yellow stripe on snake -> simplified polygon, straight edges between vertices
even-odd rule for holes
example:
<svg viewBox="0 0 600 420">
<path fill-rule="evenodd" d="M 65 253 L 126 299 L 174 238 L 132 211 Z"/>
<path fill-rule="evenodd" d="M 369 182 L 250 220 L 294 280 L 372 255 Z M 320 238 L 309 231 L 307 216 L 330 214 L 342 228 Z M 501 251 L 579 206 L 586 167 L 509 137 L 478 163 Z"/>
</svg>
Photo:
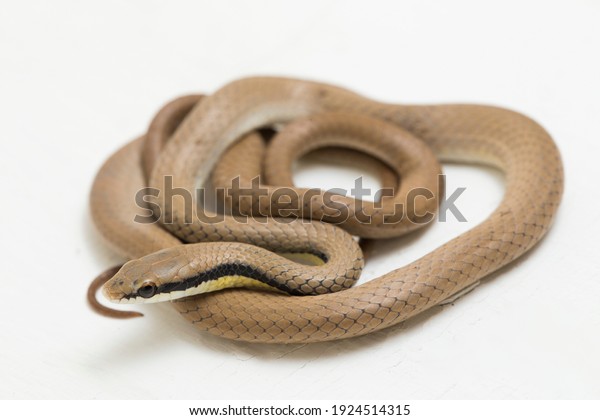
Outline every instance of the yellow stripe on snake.
<svg viewBox="0 0 600 420">
<path fill-rule="evenodd" d="M 395 325 L 475 285 L 479 280 L 522 255 L 543 237 L 551 225 L 562 195 L 563 175 L 560 155 L 551 137 L 537 123 L 518 113 L 495 107 L 475 105 L 410 106 L 376 102 L 342 88 L 309 81 L 264 77 L 234 81 L 207 97 L 189 96 L 171 102 L 157 114 L 146 135 L 125 146 L 108 160 L 97 175 L 91 194 L 92 217 L 101 234 L 129 261 L 103 286 L 104 295 L 114 302 L 172 301 L 176 309 L 199 329 L 231 339 L 255 342 L 291 343 L 324 341 L 358 336 Z M 492 165 L 505 173 L 506 189 L 502 203 L 484 222 L 414 262 L 354 288 L 363 266 L 363 255 L 356 238 L 388 238 L 408 233 L 426 224 L 432 218 L 415 219 L 435 213 L 443 188 L 438 185 L 439 161 Z M 299 156 L 321 149 L 353 148 L 352 157 L 367 153 L 384 175 L 384 184 L 395 192 L 375 203 L 296 188 L 297 196 L 310 199 L 291 202 L 297 215 L 314 217 L 314 221 L 281 217 L 281 187 L 292 187 L 291 165 Z M 261 216 L 245 217 L 226 215 L 219 217 L 207 210 L 194 192 L 211 178 L 216 186 L 229 186 L 237 176 L 242 187 L 248 187 L 255 175 L 261 175 L 261 192 L 239 200 L 239 213 L 253 212 Z M 145 186 L 157 223 L 136 223 L 132 218 L 145 213 L 133 199 Z M 309 254 L 325 262 L 320 265 L 293 260 L 293 254 Z M 409 194 L 417 187 L 431 194 L 413 203 Z M 168 192 L 190 191 L 189 200 L 170 197 Z M 275 291 L 237 288 L 251 282 Z M 400 208 L 410 217 L 390 217 L 391 210 Z M 266 127 L 277 133 L 266 143 Z"/>
</svg>

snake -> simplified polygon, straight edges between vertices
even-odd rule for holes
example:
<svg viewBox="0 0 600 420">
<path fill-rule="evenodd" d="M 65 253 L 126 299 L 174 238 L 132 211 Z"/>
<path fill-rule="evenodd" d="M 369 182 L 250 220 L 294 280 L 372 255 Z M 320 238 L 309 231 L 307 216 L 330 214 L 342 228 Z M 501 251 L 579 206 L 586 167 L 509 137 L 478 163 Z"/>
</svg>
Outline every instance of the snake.
<svg viewBox="0 0 600 420">
<path fill-rule="evenodd" d="M 526 253 L 550 230 L 563 194 L 563 166 L 557 145 L 542 126 L 521 113 L 493 106 L 465 104 L 413 105 L 382 103 L 338 86 L 312 81 L 275 77 L 250 77 L 231 82 L 208 96 L 191 95 L 171 102 L 158 113 L 146 134 L 124 146 L 107 160 L 96 176 L 90 198 L 92 218 L 101 235 L 129 262 L 100 279 L 105 297 L 118 304 L 170 301 L 181 315 L 202 331 L 233 340 L 266 343 L 308 343 L 356 337 L 396 325 L 477 285 L 480 280 Z M 303 154 L 325 147 L 348 147 L 367 153 L 389 167 L 388 184 L 399 180 L 398 194 L 382 199 L 378 206 L 364 201 L 349 200 L 354 209 L 340 222 L 326 204 L 335 200 L 323 191 L 308 199 L 312 221 L 260 212 L 265 209 L 257 205 L 261 217 L 242 217 L 242 212 L 221 215 L 207 210 L 198 194 L 188 193 L 174 199 L 166 191 L 195 192 L 213 176 L 222 182 L 236 178 L 244 185 L 260 170 L 256 161 L 271 160 L 271 169 L 265 170 L 263 201 L 275 208 L 278 183 L 291 183 L 291 162 Z M 499 169 L 505 176 L 505 193 L 498 207 L 481 223 L 415 261 L 353 288 L 365 262 L 356 237 L 385 238 L 410 232 L 428 223 L 407 216 L 386 224 L 384 209 L 406 203 L 406 186 L 424 182 L 431 193 L 413 214 L 430 214 L 436 210 L 444 187 L 431 182 L 440 169 L 436 161 L 484 165 Z M 141 191 L 149 195 L 145 208 L 132 199 Z M 132 221 L 142 210 L 151 213 L 146 224 Z M 279 145 L 278 137 L 291 137 L 292 147 Z M 276 136 L 266 146 L 264 131 Z M 363 223 L 356 215 L 368 216 L 369 223 Z"/>
</svg>

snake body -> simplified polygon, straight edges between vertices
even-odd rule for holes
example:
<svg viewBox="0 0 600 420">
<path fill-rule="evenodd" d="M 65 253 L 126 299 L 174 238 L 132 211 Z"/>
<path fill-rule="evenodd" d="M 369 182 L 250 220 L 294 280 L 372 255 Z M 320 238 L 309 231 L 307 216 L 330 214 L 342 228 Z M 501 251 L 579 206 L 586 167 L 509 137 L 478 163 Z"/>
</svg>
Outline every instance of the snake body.
<svg viewBox="0 0 600 420">
<path fill-rule="evenodd" d="M 147 185 L 141 158 L 144 149 L 142 138 L 129 144 L 110 158 L 98 174 L 91 195 L 92 216 L 101 233 L 126 257 L 133 258 L 104 286 L 105 294 L 113 300 L 143 300 L 149 283 L 154 287 L 148 299 L 173 293 L 171 298 L 180 298 L 181 284 L 194 288 L 211 279 L 225 279 L 239 285 L 258 276 L 264 280 L 283 279 L 292 294 L 296 291 L 303 297 L 236 288 L 200 294 L 173 301 L 178 311 L 200 329 L 227 338 L 246 341 L 284 343 L 325 341 L 361 335 L 394 325 L 433 306 L 477 283 L 481 278 L 516 259 L 539 241 L 551 225 L 562 195 L 563 175 L 560 155 L 552 139 L 541 126 L 521 114 L 500 108 L 476 105 L 409 106 L 379 103 L 341 88 L 315 82 L 278 78 L 247 78 L 230 83 L 194 106 L 195 96 L 167 108 L 163 114 L 168 122 L 157 122 L 146 137 L 172 135 L 154 162 L 144 156 L 144 166 L 150 174 Z M 277 218 L 252 219 L 243 224 L 230 215 L 215 223 L 208 217 L 192 217 L 182 200 L 167 201 L 164 194 L 157 196 L 161 224 L 136 224 L 130 219 L 140 211 L 131 198 L 145 185 L 165 192 L 168 184 L 190 191 L 206 181 L 228 146 L 264 127 L 307 121 L 327 115 L 350 115 L 379 121 L 386 131 L 390 126 L 424 141 L 440 160 L 491 165 L 505 172 L 506 194 L 497 209 L 482 223 L 412 263 L 359 286 L 352 287 L 363 265 L 361 250 L 350 235 L 338 227 L 322 222 L 283 221 Z M 319 256 L 326 264 L 310 267 L 271 253 L 309 253 Z M 383 226 L 384 233 L 366 231 L 365 236 L 390 236 L 395 227 Z M 342 132 L 341 138 L 352 137 L 357 128 L 350 125 Z M 407 223 L 398 230 L 407 232 L 414 227 Z M 198 209 L 196 197 L 192 195 L 192 210 Z M 386 153 L 372 152 L 378 159 L 386 158 Z M 367 143 L 362 149 L 372 150 Z M 193 245 L 180 243 L 201 242 Z"/>
</svg>

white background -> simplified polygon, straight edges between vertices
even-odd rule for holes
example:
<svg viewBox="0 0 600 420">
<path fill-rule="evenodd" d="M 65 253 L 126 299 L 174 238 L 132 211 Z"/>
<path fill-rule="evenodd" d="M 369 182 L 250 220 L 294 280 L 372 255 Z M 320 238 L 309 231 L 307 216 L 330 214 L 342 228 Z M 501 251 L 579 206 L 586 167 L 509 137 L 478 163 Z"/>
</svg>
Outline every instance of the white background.
<svg viewBox="0 0 600 420">
<path fill-rule="evenodd" d="M 600 99 L 600 3 L 592 0 L 550 1 L 298 1 L 160 2 L 147 0 L 135 2 L 3 2 L 0 18 L 0 172 L 2 181 L 0 315 L 0 398 L 265 398 L 390 399 L 447 398 L 600 398 L 600 293 L 598 168 Z M 143 306 L 146 317 L 125 321 L 101 318 L 86 307 L 86 286 L 99 271 L 121 260 L 104 247 L 91 225 L 87 199 L 95 172 L 112 151 L 144 131 L 154 112 L 168 99 L 189 92 L 210 92 L 238 77 L 261 74 L 294 76 L 331 82 L 380 100 L 403 103 L 478 102 L 510 107 L 534 118 L 547 128 L 561 148 L 566 171 L 566 192 L 554 227 L 539 247 L 452 305 L 434 309 L 400 326 L 357 339 L 312 345 L 253 345 L 228 341 L 197 332 L 168 305 Z M 503 192 L 502 174 L 480 168 L 446 167 L 451 185 L 468 187 L 458 203 L 469 223 L 439 223 L 425 233 L 375 246 L 362 282 L 416 259 L 485 218 L 499 201 Z M 298 184 L 345 187 L 355 172 L 305 165 L 295 174 Z"/>
</svg>

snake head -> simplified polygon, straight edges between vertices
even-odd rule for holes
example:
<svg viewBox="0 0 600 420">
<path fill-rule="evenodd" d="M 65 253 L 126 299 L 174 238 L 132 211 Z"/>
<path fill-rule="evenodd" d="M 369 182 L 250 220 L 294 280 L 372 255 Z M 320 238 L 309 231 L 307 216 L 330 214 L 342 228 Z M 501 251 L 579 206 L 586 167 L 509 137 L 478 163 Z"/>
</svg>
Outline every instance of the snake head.
<svg viewBox="0 0 600 420">
<path fill-rule="evenodd" d="M 185 280 L 193 275 L 190 263 L 183 246 L 162 250 L 135 260 L 128 261 L 103 287 L 102 292 L 107 299 L 114 303 L 151 303 L 171 300 L 184 297 L 185 293 L 176 293 L 185 290 Z"/>
</svg>

